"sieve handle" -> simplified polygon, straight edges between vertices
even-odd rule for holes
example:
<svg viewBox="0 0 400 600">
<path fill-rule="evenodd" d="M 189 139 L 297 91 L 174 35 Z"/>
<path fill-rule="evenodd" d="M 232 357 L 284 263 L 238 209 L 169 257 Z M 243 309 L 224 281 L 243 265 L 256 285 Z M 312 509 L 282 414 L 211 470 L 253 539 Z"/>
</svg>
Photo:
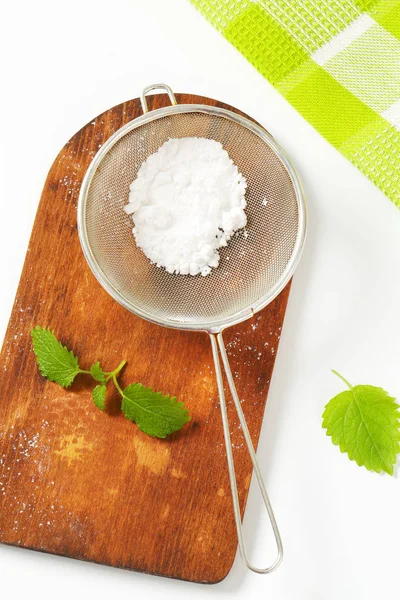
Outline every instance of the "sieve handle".
<svg viewBox="0 0 400 600">
<path fill-rule="evenodd" d="M 175 96 L 172 90 L 168 85 L 164 84 L 152 84 L 154 85 L 147 86 L 142 92 L 140 97 L 143 113 L 149 112 L 146 96 L 150 91 L 157 90 L 162 90 L 167 93 L 171 101 L 171 105 L 176 105 L 177 101 Z"/>
<path fill-rule="evenodd" d="M 217 335 L 210 334 L 214 362 L 215 366 L 221 411 L 229 474 L 235 520 L 240 551 L 243 561 L 248 568 L 256 573 L 265 574 L 270 573 L 278 567 L 283 557 L 283 547 L 279 531 L 258 463 L 255 452 L 235 385 L 221 333 Z M 244 540 L 239 499 L 235 471 L 229 426 L 223 383 L 222 373 L 218 350 L 218 345 L 220 351 L 225 372 L 246 443 L 254 469 L 259 487 L 269 518 L 274 534 L 278 552 L 275 561 L 269 566 L 265 568 L 259 568 L 252 565 L 247 558 Z"/>
</svg>

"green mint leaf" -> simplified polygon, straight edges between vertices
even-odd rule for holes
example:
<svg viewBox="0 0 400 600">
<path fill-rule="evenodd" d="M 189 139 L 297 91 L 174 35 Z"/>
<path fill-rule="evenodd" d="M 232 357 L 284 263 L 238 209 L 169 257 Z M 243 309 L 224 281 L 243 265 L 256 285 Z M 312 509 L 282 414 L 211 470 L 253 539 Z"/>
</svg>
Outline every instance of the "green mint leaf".
<svg viewBox="0 0 400 600">
<path fill-rule="evenodd" d="M 100 365 L 100 362 L 96 362 L 98 363 L 93 364 L 90 369 L 90 373 L 95 380 L 101 383 L 105 383 L 105 375 L 103 370 Z"/>
<path fill-rule="evenodd" d="M 105 384 L 100 384 L 102 385 L 98 385 L 93 389 L 92 394 L 93 400 L 96 407 L 103 411 L 105 410 L 106 392 L 107 389 Z"/>
<path fill-rule="evenodd" d="M 140 383 L 128 385 L 123 392 L 122 411 L 128 419 L 135 422 L 141 431 L 153 437 L 164 438 L 169 434 L 179 430 L 191 419 L 182 402 L 177 402 L 175 397 L 163 396 L 161 392 L 154 392 L 151 388 L 147 388 Z"/>
<path fill-rule="evenodd" d="M 391 475 L 393 474 L 393 466 L 396 461 L 396 456 L 400 451 L 400 443 L 399 420 L 400 416 L 399 407 L 394 398 L 390 397 L 386 391 L 381 388 L 368 385 L 359 385 L 352 387 L 342 378 L 350 389 L 343 392 L 334 397 L 325 407 L 322 426 L 326 429 L 326 434 L 332 438 L 332 442 L 340 447 L 341 452 L 348 454 L 350 460 L 355 460 L 358 465 L 377 472 L 384 471 Z"/>
<path fill-rule="evenodd" d="M 32 330 L 31 334 L 33 342 L 33 347 L 41 374 L 50 380 L 57 383 L 63 387 L 69 387 L 80 370 L 77 357 L 59 342 L 53 332 L 48 329 L 43 329 L 38 326 Z"/>
</svg>

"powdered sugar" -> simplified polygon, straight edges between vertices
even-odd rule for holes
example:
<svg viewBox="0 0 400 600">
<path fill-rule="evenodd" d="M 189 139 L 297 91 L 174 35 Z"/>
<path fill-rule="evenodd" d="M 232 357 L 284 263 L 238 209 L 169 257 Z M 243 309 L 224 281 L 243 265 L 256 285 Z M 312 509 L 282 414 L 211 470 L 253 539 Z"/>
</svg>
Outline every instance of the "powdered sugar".
<svg viewBox="0 0 400 600">
<path fill-rule="evenodd" d="M 137 177 L 130 186 L 129 202 L 125 208 L 126 213 L 133 215 L 134 225 L 133 232 L 137 244 L 151 261 L 171 273 L 208 275 L 219 263 L 218 248 L 226 246 L 233 233 L 246 225 L 245 201 L 246 181 L 219 142 L 203 138 L 169 139 L 141 165 Z"/>
</svg>

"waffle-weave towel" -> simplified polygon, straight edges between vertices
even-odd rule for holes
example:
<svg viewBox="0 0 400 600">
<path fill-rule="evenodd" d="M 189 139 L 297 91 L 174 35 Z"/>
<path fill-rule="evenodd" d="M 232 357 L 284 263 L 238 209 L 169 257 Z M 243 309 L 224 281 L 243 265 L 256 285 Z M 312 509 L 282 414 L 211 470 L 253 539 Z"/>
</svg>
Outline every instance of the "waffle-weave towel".
<svg viewBox="0 0 400 600">
<path fill-rule="evenodd" d="M 396 205 L 400 208 L 400 0 L 190 0 L 202 13 L 321 134 L 379 187 Z"/>
</svg>

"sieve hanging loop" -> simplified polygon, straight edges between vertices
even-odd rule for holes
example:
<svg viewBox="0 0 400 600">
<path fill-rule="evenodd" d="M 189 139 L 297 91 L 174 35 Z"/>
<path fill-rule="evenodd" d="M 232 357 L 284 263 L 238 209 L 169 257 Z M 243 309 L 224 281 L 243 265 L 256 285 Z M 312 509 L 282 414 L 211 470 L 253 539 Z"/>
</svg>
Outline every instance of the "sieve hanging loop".
<svg viewBox="0 0 400 600">
<path fill-rule="evenodd" d="M 165 91 L 168 95 L 171 101 L 172 106 L 178 104 L 175 96 L 171 88 L 166 84 L 154 84 L 146 87 L 142 92 L 140 97 L 143 113 L 149 112 L 146 96 L 150 91 L 157 90 L 161 90 Z"/>
<path fill-rule="evenodd" d="M 247 568 L 259 574 L 268 574 L 275 570 L 281 563 L 283 556 L 283 547 L 277 524 L 261 473 L 254 448 L 234 382 L 221 332 L 216 335 L 210 334 L 214 362 L 219 396 L 225 444 L 235 521 L 237 531 L 240 553 L 243 561 Z M 245 440 L 263 500 L 274 533 L 277 549 L 277 555 L 275 561 L 269 566 L 265 568 L 260 568 L 251 564 L 247 556 L 242 527 L 240 505 L 237 486 L 229 425 L 223 383 L 218 347 L 220 352 L 224 369 Z"/>
</svg>

